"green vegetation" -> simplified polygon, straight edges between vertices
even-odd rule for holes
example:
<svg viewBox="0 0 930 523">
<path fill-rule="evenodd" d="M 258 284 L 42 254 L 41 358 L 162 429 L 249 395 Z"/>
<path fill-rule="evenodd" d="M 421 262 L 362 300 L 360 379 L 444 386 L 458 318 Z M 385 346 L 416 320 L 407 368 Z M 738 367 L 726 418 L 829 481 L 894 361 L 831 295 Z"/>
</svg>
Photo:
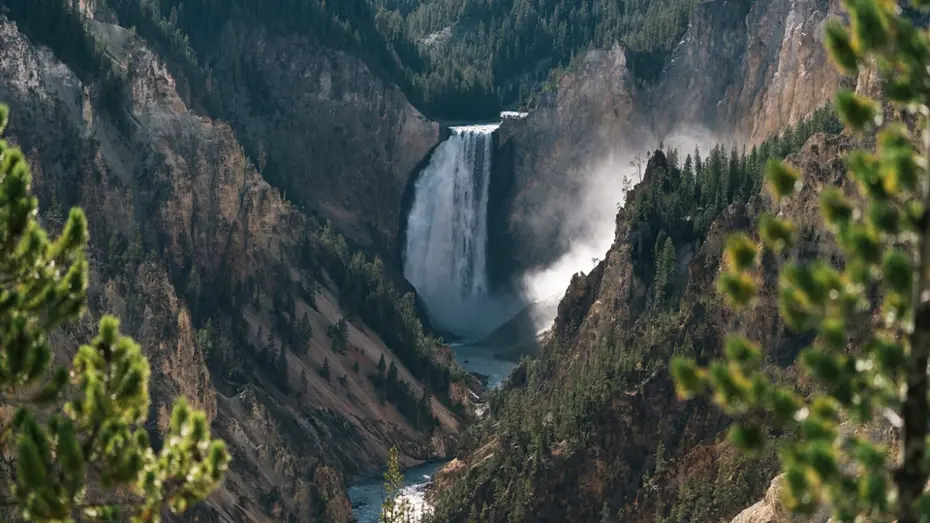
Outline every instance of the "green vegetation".
<svg viewBox="0 0 930 523">
<path fill-rule="evenodd" d="M 542 509 L 553 515 L 547 500 L 555 488 L 563 496 L 576 492 L 581 460 L 617 459 L 604 465 L 606 469 L 641 468 L 643 485 L 654 477 L 661 481 L 661 462 L 680 450 L 680 433 L 673 420 L 659 426 L 652 443 L 667 450 L 629 460 L 616 445 L 631 445 L 615 433 L 618 425 L 630 422 L 619 419 L 610 406 L 665 370 L 674 355 L 691 355 L 715 350 L 716 336 L 708 321 L 682 330 L 681 298 L 684 293 L 684 272 L 677 262 L 679 253 L 697 250 L 704 241 L 713 222 L 729 205 L 750 203 L 762 189 L 765 161 L 793 154 L 816 132 L 835 132 L 843 128 L 830 109 L 822 108 L 805 120 L 743 153 L 717 145 L 704 157 L 699 150 L 685 156 L 683 163 L 677 150 L 658 151 L 650 156 L 643 182 L 629 194 L 621 219 L 629 224 L 634 277 L 624 294 L 617 286 L 625 282 L 600 280 L 598 297 L 615 296 L 636 319 L 632 327 L 601 326 L 598 343 L 574 345 L 580 324 L 569 322 L 545 348 L 540 359 L 524 361 L 515 373 L 513 386 L 489 393 L 487 417 L 467 430 L 463 447 L 471 453 L 494 441 L 490 455 L 439 495 L 432 522 L 482 521 L 499 517 L 516 522 L 535 521 Z M 728 466 L 747 483 L 738 485 L 721 475 L 693 485 L 677 499 L 659 507 L 659 516 L 686 522 L 690 514 L 732 516 L 750 500 L 760 498 L 768 484 L 771 461 L 733 460 Z M 584 504 L 599 508 L 606 499 L 595 497 L 567 501 L 558 508 L 566 511 Z M 701 296 L 693 307 L 705 311 L 719 310 L 721 305 L 714 296 Z M 712 491 L 718 498 L 701 506 L 697 495 Z M 556 471 L 573 471 L 560 480 L 550 477 Z M 580 520 L 595 515 L 585 512 L 572 515 Z M 588 277 L 598 279 L 596 268 Z"/>
<path fill-rule="evenodd" d="M 678 490 L 667 511 L 668 516 L 656 518 L 657 523 L 674 523 L 728 521 L 730 517 L 759 501 L 764 495 L 771 479 L 778 467 L 778 461 L 774 447 L 769 447 L 766 452 L 759 455 L 748 456 L 744 454 L 730 452 L 715 460 L 704 470 L 699 471 L 689 470 L 685 482 Z"/>
<path fill-rule="evenodd" d="M 684 35 L 695 0 L 607 0 L 550 1 L 530 0 L 435 0 L 412 3 L 392 0 L 374 0 L 379 9 L 377 15 L 379 24 L 386 34 L 407 34 L 419 41 L 432 61 L 433 73 L 426 80 L 426 92 L 437 79 L 454 78 L 458 71 L 465 71 L 466 83 L 461 84 L 467 91 L 467 78 L 475 78 L 472 83 L 492 85 L 504 105 L 529 102 L 542 84 L 549 79 L 550 71 L 568 66 L 573 57 L 593 48 L 609 48 L 617 42 L 625 46 L 634 74 L 647 81 L 655 79 L 660 72 L 665 58 Z M 441 32 L 450 27 L 452 35 L 447 39 Z M 747 9 L 748 3 L 733 8 Z"/>
<path fill-rule="evenodd" d="M 313 39 L 327 47 L 348 52 L 363 60 L 374 73 L 400 86 L 415 105 L 433 118 L 466 119 L 496 116 L 501 107 L 488 79 L 477 75 L 473 69 L 455 66 L 438 71 L 432 58 L 426 55 L 401 31 L 385 31 L 385 26 L 376 22 L 376 14 L 368 0 L 342 0 L 338 2 L 277 0 L 234 0 L 227 2 L 204 0 L 106 0 L 124 24 L 135 26 L 139 33 L 171 58 L 170 63 L 176 68 L 175 75 L 186 80 L 196 100 L 212 112 L 220 110 L 220 104 L 211 98 L 206 87 L 209 76 L 209 57 L 227 24 L 241 24 L 247 28 L 260 23 L 277 35 L 296 35 Z M 242 63 L 240 80 L 255 93 L 258 101 L 265 87 L 262 79 L 249 63 Z"/>
<path fill-rule="evenodd" d="M 453 120 L 497 117 L 502 105 L 530 105 L 544 84 L 569 66 L 573 58 L 593 48 L 608 48 L 618 42 L 626 48 L 631 70 L 644 81 L 653 81 L 661 71 L 666 57 L 683 35 L 696 0 L 541 1 L 537 0 L 436 0 L 412 3 L 389 0 L 294 1 L 290 0 L 106 0 L 125 27 L 133 27 L 166 57 L 175 77 L 189 88 L 193 103 L 222 118 L 222 103 L 212 97 L 208 88 L 211 54 L 228 24 L 263 25 L 276 35 L 298 35 L 359 57 L 378 75 L 400 86 L 414 105 L 433 118 Z M 23 24 L 28 36 L 51 46 L 62 59 L 93 85 L 100 78 L 101 94 L 114 112 L 124 104 L 124 87 L 95 40 L 83 31 L 83 23 L 68 0 L 4 0 L 13 19 Z M 239 65 L 239 80 L 256 95 L 252 98 L 259 104 L 266 85 L 254 66 L 244 62 Z M 447 27 L 452 29 L 449 39 L 438 35 Z"/>
<path fill-rule="evenodd" d="M 206 414 L 189 408 L 183 398 L 174 405 L 170 426 L 157 453 L 151 446 L 145 424 L 149 411 L 149 363 L 133 339 L 120 335 L 116 318 L 106 317 L 100 321 L 99 334 L 90 345 L 80 346 L 69 368 L 52 364 L 54 353 L 48 337 L 59 326 L 77 320 L 85 310 L 88 267 L 85 251 L 88 233 L 83 212 L 72 208 L 61 235 L 53 242 L 36 220 L 37 200 L 30 192 L 31 173 L 21 152 L 0 140 L 0 317 L 3 350 L 0 354 L 0 404 L 16 411 L 2 431 L 4 448 L 12 457 L 12 502 L 23 519 L 37 521 L 116 520 L 156 521 L 165 507 L 179 514 L 208 495 L 221 479 L 230 459 L 222 441 L 211 440 Z M 7 124 L 7 108 L 0 105 L 0 133 Z"/>
<path fill-rule="evenodd" d="M 345 354 L 347 349 L 348 330 L 348 326 L 345 318 L 341 318 L 338 322 L 329 326 L 327 330 L 327 335 L 331 341 L 331 347 L 333 351 L 341 354 Z"/>
<path fill-rule="evenodd" d="M 439 425 L 438 418 L 433 414 L 431 402 L 432 395 L 428 387 L 424 388 L 423 392 L 418 396 L 413 388 L 404 380 L 398 377 L 396 364 L 392 361 L 386 371 L 383 355 L 378 365 L 378 372 L 369 376 L 369 378 L 379 392 L 379 396 L 382 403 L 386 401 L 395 405 L 400 413 L 416 428 L 428 431 Z"/>
<path fill-rule="evenodd" d="M 386 274 L 383 264 L 378 258 L 370 260 L 358 251 L 352 252 L 345 239 L 327 223 L 305 243 L 304 258 L 309 265 L 317 267 L 331 278 L 339 289 L 339 300 L 346 313 L 360 318 L 377 333 L 405 366 L 416 376 L 420 377 L 432 390 L 447 391 L 450 383 L 464 378 L 465 374 L 451 353 L 442 354 L 442 341 L 429 335 L 425 330 L 416 312 L 414 295 L 410 293 L 401 295 Z"/>
<path fill-rule="evenodd" d="M 399 466 L 399 453 L 397 447 L 392 447 L 389 454 L 388 469 L 384 475 L 385 498 L 382 505 L 379 523 L 414 523 L 413 509 L 407 500 L 398 496 L 404 484 L 404 478 Z"/>
<path fill-rule="evenodd" d="M 845 261 L 839 269 L 821 261 L 790 260 L 778 275 L 778 304 L 781 319 L 796 332 L 816 334 L 813 345 L 800 353 L 799 367 L 817 387 L 814 393 L 799 395 L 796 387 L 772 383 L 763 366 L 761 346 L 737 333 L 726 341 L 725 358 L 702 368 L 687 360 L 675 360 L 673 369 L 681 394 L 687 396 L 712 390 L 714 399 L 727 413 L 745 420 L 731 429 L 731 441 L 743 450 L 756 451 L 764 444 L 764 432 L 757 419 L 762 412 L 788 436 L 778 449 L 785 477 L 783 503 L 794 512 L 809 513 L 824 504 L 832 507 L 836 521 L 884 520 L 913 523 L 930 519 L 930 494 L 925 493 L 928 476 L 928 360 L 930 356 L 930 190 L 928 186 L 927 157 L 930 92 L 930 35 L 900 15 L 894 2 L 867 0 L 845 0 L 852 26 L 833 21 L 826 29 L 827 48 L 841 71 L 854 75 L 864 63 L 876 64 L 885 79 L 883 101 L 898 107 L 923 133 L 919 149 L 905 124 L 883 121 L 880 103 L 850 92 L 841 92 L 836 99 L 837 112 L 851 130 L 868 133 L 878 131 L 877 152 L 855 151 L 846 159 L 851 174 L 858 183 L 859 198 L 849 198 L 836 188 L 825 188 L 820 197 L 822 215 L 844 253 Z M 758 293 L 761 255 L 785 257 L 797 240 L 793 222 L 768 215 L 758 222 L 761 244 L 743 233 L 729 238 L 726 268 L 719 281 L 720 290 L 735 310 L 753 307 Z M 802 184 L 801 174 L 777 161 L 768 164 L 766 179 L 775 200 L 790 199 Z M 876 423 L 879 416 L 899 428 L 901 452 L 854 429 Z M 914 5 L 927 11 L 930 3 L 918 0 Z M 882 315 L 873 320 L 876 308 Z"/>
<path fill-rule="evenodd" d="M 742 153 L 717 145 L 703 158 L 699 150 L 687 155 L 682 165 L 678 165 L 679 152 L 671 149 L 662 155 L 651 158 L 649 176 L 656 178 L 638 189 L 632 203 L 637 225 L 643 233 L 639 245 L 653 247 L 634 249 L 634 265 L 639 277 L 645 281 L 662 280 L 663 285 L 656 289 L 657 302 L 674 302 L 673 279 L 670 274 L 675 262 L 675 250 L 689 244 L 703 241 L 712 222 L 727 206 L 735 202 L 746 202 L 762 188 L 764 167 L 770 158 L 783 158 L 799 149 L 816 132 L 838 133 L 843 126 L 829 108 L 817 110 L 808 118 Z"/>
</svg>

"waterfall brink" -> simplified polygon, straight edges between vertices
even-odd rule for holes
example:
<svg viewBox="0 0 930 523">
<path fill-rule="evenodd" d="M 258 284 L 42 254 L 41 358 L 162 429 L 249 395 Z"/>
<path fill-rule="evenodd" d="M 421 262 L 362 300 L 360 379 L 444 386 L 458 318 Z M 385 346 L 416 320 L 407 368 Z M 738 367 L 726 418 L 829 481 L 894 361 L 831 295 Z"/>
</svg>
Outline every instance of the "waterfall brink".
<svg viewBox="0 0 930 523">
<path fill-rule="evenodd" d="M 463 336 L 483 335 L 493 320 L 487 307 L 491 298 L 486 274 L 487 252 L 487 209 L 492 157 L 493 132 L 498 125 L 453 127 L 451 137 L 437 147 L 429 164 L 415 184 L 415 196 L 408 219 L 404 265 L 404 275 L 416 289 L 437 326 Z"/>
</svg>

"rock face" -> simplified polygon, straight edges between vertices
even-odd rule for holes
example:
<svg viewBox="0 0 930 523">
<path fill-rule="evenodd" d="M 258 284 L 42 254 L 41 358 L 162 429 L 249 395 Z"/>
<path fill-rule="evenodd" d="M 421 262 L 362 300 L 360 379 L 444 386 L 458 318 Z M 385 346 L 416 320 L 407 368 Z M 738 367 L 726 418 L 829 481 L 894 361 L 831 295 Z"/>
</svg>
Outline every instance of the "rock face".
<svg viewBox="0 0 930 523">
<path fill-rule="evenodd" d="M 830 18 L 843 16 L 841 4 L 838 0 L 777 0 L 766 2 L 751 2 L 743 0 L 718 0 L 699 4 L 686 34 L 663 72 L 662 81 L 651 94 L 653 107 L 668 105 L 675 110 L 654 112 L 656 133 L 661 136 L 681 125 L 699 125 L 712 130 L 720 138 L 754 145 L 787 126 L 796 124 L 815 110 L 827 104 L 840 87 L 867 89 L 875 82 L 869 72 L 863 72 L 858 79 L 842 76 L 830 62 L 824 47 L 823 26 Z"/>
<path fill-rule="evenodd" d="M 85 85 L 47 49 L 30 42 L 13 23 L 0 16 L 0 99 L 11 106 L 10 141 L 21 146 L 31 162 L 44 225 L 53 231 L 61 228 L 63 211 L 75 204 L 85 208 L 91 233 L 90 315 L 56 336 L 59 360 L 68 359 L 78 343 L 89 341 L 99 314 L 112 311 L 122 319 L 122 328 L 138 340 L 152 363 L 152 421 L 154 430 L 164 428 L 172 401 L 181 394 L 209 413 L 214 433 L 228 442 L 234 462 L 222 488 L 193 514 L 200 521 L 352 521 L 351 508 L 345 494 L 345 476 L 383 467 L 389 446 L 399 444 L 405 463 L 450 455 L 458 429 L 458 419 L 434 398 L 432 406 L 440 424 L 434 432 L 419 432 L 391 404 L 383 404 L 368 377 L 382 357 L 398 365 L 398 373 L 419 395 L 423 386 L 372 330 L 358 320 L 349 320 L 346 352 L 336 353 L 324 333 L 345 315 L 329 277 L 302 254 L 312 221 L 267 183 L 246 156 L 232 126 L 190 112 L 164 62 L 133 33 L 119 26 L 87 21 L 125 74 L 131 102 L 116 115 L 99 108 L 95 85 Z M 326 51 L 313 66 L 299 63 L 302 78 L 319 78 L 319 92 L 306 94 L 302 108 L 318 97 L 358 112 L 376 103 L 382 133 L 397 133 L 412 149 L 381 144 L 366 149 L 381 153 L 382 210 L 361 205 L 329 210 L 358 232 L 370 224 L 387 245 L 397 217 L 388 211 L 390 190 L 403 191 L 405 166 L 415 162 L 417 146 L 429 147 L 436 125 L 425 122 L 393 88 L 373 82 L 366 96 L 341 91 L 347 76 L 364 74 L 350 57 Z M 301 317 L 308 319 L 314 335 L 304 346 L 290 342 Z M 299 129 L 276 128 L 289 119 L 275 112 L 276 120 L 266 124 L 269 133 L 301 134 Z M 343 114 L 335 110 L 307 140 L 311 143 Z M 351 134 L 350 126 L 367 124 L 347 119 L 343 132 Z M 277 145 L 297 148 L 299 144 L 281 139 Z M 304 126 L 316 116 L 300 114 Z M 130 127 L 116 126 L 119 115 Z M 327 364 L 331 379 L 319 372 Z"/>
<path fill-rule="evenodd" d="M 523 120 L 505 120 L 499 133 L 499 143 L 495 158 L 497 176 L 512 176 L 512 192 L 503 203 L 509 210 L 506 238 L 513 242 L 512 251 L 518 266 L 525 268 L 548 264 L 567 247 L 577 230 L 571 227 L 561 228 L 581 203 L 582 193 L 600 163 L 610 157 L 632 159 L 632 151 L 645 147 L 649 138 L 629 131 L 643 126 L 641 117 L 635 110 L 635 85 L 622 48 L 589 51 L 576 69 L 562 77 L 555 92 L 549 94 L 536 110 Z"/>
<path fill-rule="evenodd" d="M 754 505 L 748 508 L 736 516 L 730 523 L 829 523 L 830 519 L 828 513 L 822 513 L 807 517 L 795 516 L 785 509 L 780 500 L 780 494 L 783 487 L 784 475 L 779 475 L 772 482 L 764 498 Z"/>
<path fill-rule="evenodd" d="M 831 101 L 833 94 L 842 86 L 870 93 L 878 84 L 873 71 L 865 71 L 857 78 L 842 77 L 830 62 L 823 47 L 823 25 L 830 17 L 842 15 L 840 0 L 773 0 L 754 3 L 748 0 L 716 0 L 698 3 L 685 36 L 671 55 L 656 86 L 635 85 L 619 49 L 589 52 L 585 59 L 562 78 L 555 89 L 525 121 L 503 126 L 499 156 L 506 161 L 516 183 L 507 201 L 506 239 L 512 242 L 512 257 L 519 268 L 551 264 L 579 234 L 577 230 L 564 230 L 564 215 L 583 212 L 586 202 L 580 195 L 591 178 L 605 185 L 597 171 L 609 170 L 614 178 L 636 175 L 637 153 L 658 146 L 661 140 L 688 152 L 698 145 L 705 151 L 716 143 L 756 144 L 789 125 L 793 125 Z M 558 219 L 540 221 L 538 209 L 555 209 Z"/>
<path fill-rule="evenodd" d="M 712 223 L 702 242 L 676 245 L 678 266 L 670 277 L 683 290 L 672 311 L 664 312 L 651 304 L 653 281 L 641 275 L 637 260 L 654 245 L 641 242 L 651 224 L 637 216 L 638 201 L 664 189 L 670 167 L 661 151 L 655 153 L 649 162 L 643 183 L 633 190 L 626 205 L 617 215 L 615 240 L 605 257 L 590 273 L 573 278 L 539 362 L 512 378 L 515 398 L 501 409 L 523 412 L 527 425 L 553 423 L 556 427 L 577 410 L 586 430 L 563 441 L 548 441 L 548 430 L 516 432 L 513 427 L 489 429 L 489 436 L 442 478 L 443 485 L 465 485 L 448 497 L 440 495 L 438 507 L 454 521 L 466 521 L 469 508 L 488 514 L 488 521 L 507 521 L 520 515 L 528 521 L 597 521 L 605 512 L 630 522 L 727 520 L 760 498 L 777 470 L 774 454 L 749 463 L 722 439 L 729 420 L 704 400 L 679 401 L 666 366 L 672 355 L 686 353 L 704 362 L 719 355 L 726 335 L 733 331 L 752 333 L 777 371 L 792 379 L 794 358 L 809 340 L 787 331 L 777 314 L 775 271 L 782 261 L 766 259 L 758 306 L 737 316 L 727 309 L 712 290 L 719 273 L 727 235 L 739 231 L 750 231 L 759 213 L 777 206 L 763 194 L 729 206 Z M 825 186 L 838 186 L 851 193 L 855 190 L 839 158 L 851 147 L 848 137 L 817 134 L 790 161 L 806 172 L 804 191 L 776 211 L 793 220 L 805 241 L 794 257 L 836 259 L 839 255 L 817 213 L 817 196 Z M 587 387 L 576 392 L 594 391 L 593 406 L 574 404 L 573 394 L 558 395 L 583 379 Z M 532 449 L 526 461 L 515 463 L 502 456 L 510 446 Z M 520 407 L 522 401 L 543 405 L 543 421 L 534 421 L 535 408 Z M 765 505 L 751 517 L 776 517 L 775 508 Z M 490 422 L 495 428 L 511 419 L 504 415 Z"/>
<path fill-rule="evenodd" d="M 220 116 L 231 124 L 249 155 L 265 164 L 262 171 L 272 184 L 284 190 L 291 200 L 328 218 L 351 238 L 378 249 L 386 259 L 396 251 L 404 189 L 415 168 L 440 140 L 440 127 L 410 105 L 401 91 L 372 73 L 364 63 L 340 51 L 320 47 L 308 36 L 283 36 L 269 33 L 263 26 L 244 27 L 229 22 L 220 41 L 211 46 L 206 61 L 211 64 L 211 96 L 221 104 Z"/>
</svg>

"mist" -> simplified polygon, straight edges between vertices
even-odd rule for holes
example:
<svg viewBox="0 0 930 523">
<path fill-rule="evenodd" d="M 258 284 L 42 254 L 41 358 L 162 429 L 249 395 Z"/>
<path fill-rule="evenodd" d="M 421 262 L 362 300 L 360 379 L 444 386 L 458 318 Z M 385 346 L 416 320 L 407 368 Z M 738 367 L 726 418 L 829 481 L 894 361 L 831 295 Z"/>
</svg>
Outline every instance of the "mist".
<svg viewBox="0 0 930 523">
<path fill-rule="evenodd" d="M 678 149 L 680 162 L 697 147 L 706 152 L 720 140 L 713 133 L 700 127 L 678 128 L 661 140 L 656 139 L 651 149 L 614 151 L 605 158 L 576 174 L 577 185 L 575 191 L 540 210 L 539 216 L 559 216 L 563 218 L 558 230 L 558 240 L 564 245 L 565 252 L 552 264 L 524 275 L 522 284 L 527 300 L 534 311 L 532 315 L 537 331 L 549 328 L 557 312 L 557 308 L 575 274 L 590 272 L 604 257 L 615 239 L 616 217 L 629 192 L 642 181 L 647 162 L 647 151 L 655 151 L 661 142 L 666 148 Z"/>
<path fill-rule="evenodd" d="M 537 330 L 547 328 L 554 317 L 557 307 L 574 275 L 580 272 L 589 272 L 603 258 L 614 241 L 616 214 L 625 201 L 627 192 L 640 181 L 645 165 L 645 156 L 624 151 L 612 154 L 592 168 L 584 170 L 578 178 L 579 185 L 574 198 L 561 199 L 556 203 L 561 209 L 543 209 L 540 214 L 564 217 L 558 231 L 558 237 L 566 242 L 565 253 L 549 266 L 527 273 L 523 278 L 522 286 L 531 305 L 536 310 Z"/>
</svg>

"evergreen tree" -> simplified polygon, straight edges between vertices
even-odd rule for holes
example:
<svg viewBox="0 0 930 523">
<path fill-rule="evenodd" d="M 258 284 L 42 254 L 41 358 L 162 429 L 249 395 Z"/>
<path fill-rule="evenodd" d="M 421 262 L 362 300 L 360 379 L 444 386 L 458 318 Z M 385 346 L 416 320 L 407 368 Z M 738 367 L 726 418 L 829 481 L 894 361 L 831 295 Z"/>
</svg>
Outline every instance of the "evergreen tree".
<svg viewBox="0 0 930 523">
<path fill-rule="evenodd" d="M 408 499 L 399 496 L 404 484 L 404 477 L 400 469 L 398 447 L 392 447 L 389 454 L 388 469 L 384 475 L 385 496 L 382 505 L 379 523 L 414 523 L 413 509 Z"/>
<path fill-rule="evenodd" d="M 333 351 L 343 354 L 346 352 L 348 336 L 348 325 L 345 318 L 341 318 L 338 322 L 329 326 L 328 331 L 328 335 L 331 340 L 331 347 Z"/>
<path fill-rule="evenodd" d="M 794 387 L 774 383 L 762 369 L 763 357 L 759 344 L 735 334 L 725 342 L 725 359 L 702 369 L 692 361 L 675 360 L 671 366 L 681 394 L 687 396 L 707 390 L 728 413 L 738 417 L 766 411 L 789 439 L 779 451 L 786 480 L 783 501 L 794 512 L 809 513 L 822 504 L 830 504 L 838 521 L 866 520 L 911 523 L 930 520 L 930 497 L 925 490 L 930 473 L 927 446 L 930 399 L 928 395 L 928 360 L 930 356 L 930 182 L 927 169 L 930 115 L 930 35 L 900 14 L 897 3 L 874 0 L 845 0 L 851 26 L 833 20 L 826 27 L 826 44 L 834 61 L 844 73 L 855 74 L 864 63 L 873 64 L 888 81 L 883 85 L 884 101 L 910 114 L 922 132 L 923 144 L 917 150 L 905 125 L 895 122 L 882 124 L 882 104 L 845 90 L 836 96 L 836 110 L 849 128 L 860 133 L 879 131 L 876 152 L 851 152 L 846 163 L 858 183 L 861 200 L 850 199 L 834 186 L 824 190 L 820 199 L 823 217 L 845 254 L 845 264 L 839 269 L 820 261 L 789 261 L 780 273 L 778 289 L 779 314 L 787 326 L 802 333 L 817 333 L 815 343 L 800 354 L 800 367 L 818 387 L 815 392 L 801 396 Z M 733 308 L 752 307 L 759 290 L 761 248 L 782 257 L 796 241 L 795 225 L 781 218 L 766 214 L 759 222 L 760 245 L 743 233 L 730 238 L 726 252 L 726 268 L 719 281 L 720 289 Z M 800 186 L 800 173 L 778 161 L 770 161 L 765 175 L 775 201 L 791 198 Z M 900 450 L 897 454 L 853 429 L 880 414 L 900 428 Z M 763 443 L 763 429 L 748 416 L 731 430 L 731 440 L 742 449 L 757 450 Z M 881 298 L 882 326 L 870 329 L 872 303 Z M 914 3 L 926 11 L 930 2 L 921 0 Z M 849 430 L 839 431 L 840 424 L 850 424 Z"/>
<path fill-rule="evenodd" d="M 417 409 L 417 425 L 422 427 L 429 426 L 432 422 L 433 414 L 431 402 L 432 395 L 428 389 L 425 386 Z"/>
<path fill-rule="evenodd" d="M 656 246 L 656 269 L 654 287 L 656 307 L 664 307 L 668 297 L 669 286 L 677 268 L 676 256 L 674 246 L 671 239 L 661 233 Z"/>
<path fill-rule="evenodd" d="M 151 368 L 140 347 L 130 338 L 120 334 L 116 318 L 105 316 L 100 322 L 98 335 L 91 344 L 80 347 L 69 368 L 51 368 L 53 350 L 48 335 L 59 326 L 76 321 L 85 309 L 88 265 L 85 254 L 87 226 L 83 212 L 72 208 L 61 236 L 52 241 L 36 220 L 37 199 L 30 193 L 30 171 L 21 152 L 0 139 L 0 271 L 3 275 L 0 287 L 0 330 L 3 340 L 0 356 L 0 402 L 15 411 L 3 434 L 9 444 L 16 476 L 8 500 L 24 519 L 38 521 L 115 520 L 154 521 L 165 507 L 179 514 L 208 495 L 221 479 L 229 460 L 223 442 L 211 439 L 206 414 L 189 408 L 183 398 L 176 401 L 160 451 L 152 450 L 145 424 L 150 408 L 148 382 Z M 0 105 L 0 134 L 7 124 L 7 108 Z"/>
<path fill-rule="evenodd" d="M 735 197 L 739 192 L 742 185 L 742 175 L 740 160 L 735 147 L 732 147 L 728 162 L 727 191 L 724 201 L 727 202 L 733 201 Z"/>
<path fill-rule="evenodd" d="M 389 366 L 384 386 L 386 393 L 387 400 L 391 402 L 397 402 L 398 398 L 398 388 L 399 390 L 398 373 L 397 368 L 394 362 L 392 361 Z"/>
<path fill-rule="evenodd" d="M 309 351 L 311 339 L 313 335 L 312 326 L 308 313 L 304 313 L 299 324 L 299 330 L 301 341 L 306 351 Z"/>
<path fill-rule="evenodd" d="M 198 348 L 200 349 L 204 356 L 204 360 L 209 364 L 216 364 L 218 357 L 215 339 L 216 335 L 214 329 L 212 320 L 208 320 L 205 326 L 196 332 L 196 340 Z"/>
<path fill-rule="evenodd" d="M 288 390 L 289 374 L 288 369 L 287 352 L 286 348 L 282 345 L 277 354 L 275 365 L 276 370 L 279 377 L 278 384 L 286 391 Z"/>
</svg>

